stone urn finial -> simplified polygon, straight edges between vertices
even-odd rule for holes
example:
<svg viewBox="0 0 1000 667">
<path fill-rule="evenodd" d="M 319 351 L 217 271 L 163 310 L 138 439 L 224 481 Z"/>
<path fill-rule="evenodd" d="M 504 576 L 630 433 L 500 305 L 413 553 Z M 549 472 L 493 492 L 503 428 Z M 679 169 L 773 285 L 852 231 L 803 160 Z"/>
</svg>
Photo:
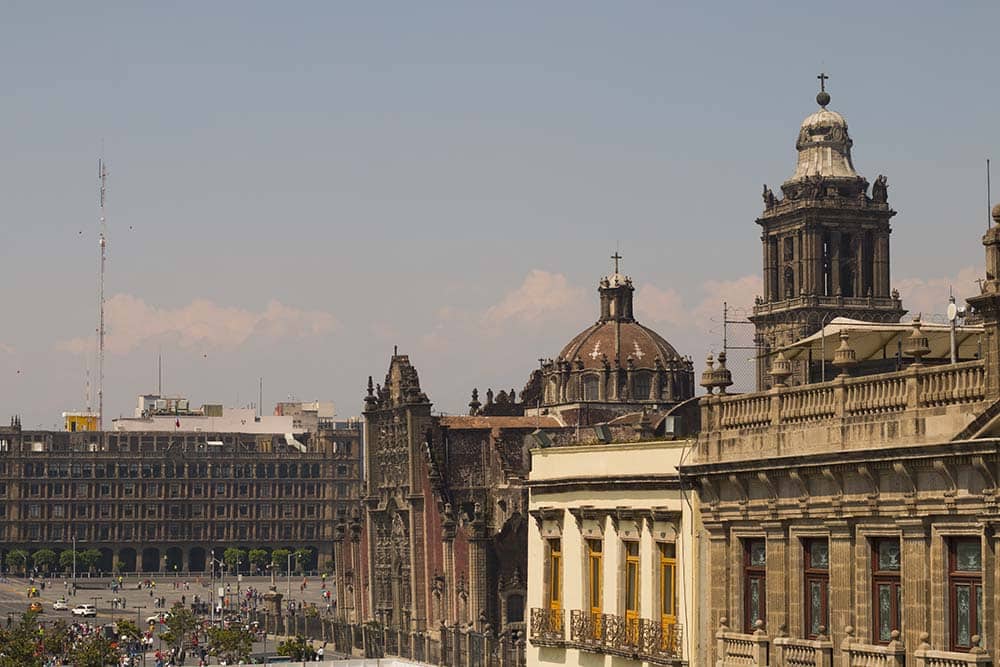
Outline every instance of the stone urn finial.
<svg viewBox="0 0 1000 667">
<path fill-rule="evenodd" d="M 840 370 L 840 375 L 844 377 L 849 376 L 849 369 L 856 364 L 856 351 L 849 346 L 849 336 L 846 330 L 841 330 L 839 335 L 840 339 L 840 346 L 835 350 L 832 365 Z"/>
<path fill-rule="evenodd" d="M 785 387 L 788 379 L 792 375 L 791 362 L 787 360 L 783 353 L 779 351 L 773 361 L 770 371 L 773 387 Z"/>
<path fill-rule="evenodd" d="M 726 368 L 726 361 L 727 357 L 725 349 L 718 354 L 718 365 L 714 371 L 714 383 L 719 389 L 719 394 L 725 394 L 727 388 L 733 384 L 731 371 Z"/>
<path fill-rule="evenodd" d="M 712 394 L 715 386 L 714 363 L 713 355 L 709 353 L 706 358 L 706 367 L 701 376 L 700 386 L 706 389 L 707 394 Z"/>
<path fill-rule="evenodd" d="M 929 341 L 927 337 L 921 330 L 921 315 L 919 312 L 913 319 L 911 333 L 907 340 L 904 352 L 909 356 L 914 357 L 913 365 L 918 366 L 922 364 L 922 358 L 930 353 Z"/>
</svg>

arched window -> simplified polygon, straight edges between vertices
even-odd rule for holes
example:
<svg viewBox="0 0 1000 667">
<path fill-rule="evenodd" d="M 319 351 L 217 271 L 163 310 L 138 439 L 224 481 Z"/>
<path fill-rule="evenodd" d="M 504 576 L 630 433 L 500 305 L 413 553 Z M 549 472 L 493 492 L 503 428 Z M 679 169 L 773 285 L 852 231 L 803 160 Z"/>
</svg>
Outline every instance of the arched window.
<svg viewBox="0 0 1000 667">
<path fill-rule="evenodd" d="M 647 372 L 640 372 L 635 375 L 633 381 L 633 395 L 634 400 L 650 400 L 651 388 L 651 375 Z"/>
<path fill-rule="evenodd" d="M 594 375 L 588 375 L 583 377 L 583 400 L 588 401 L 594 401 L 599 400 L 599 378 Z"/>
</svg>

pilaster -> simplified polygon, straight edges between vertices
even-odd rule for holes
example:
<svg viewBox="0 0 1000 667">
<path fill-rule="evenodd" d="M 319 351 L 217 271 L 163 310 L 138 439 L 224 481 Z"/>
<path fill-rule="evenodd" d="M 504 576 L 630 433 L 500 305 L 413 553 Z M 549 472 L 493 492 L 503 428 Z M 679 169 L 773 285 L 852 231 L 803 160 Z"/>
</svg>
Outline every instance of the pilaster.
<svg viewBox="0 0 1000 667">
<path fill-rule="evenodd" d="M 906 583 L 902 588 L 902 601 L 901 618 L 903 642 L 905 646 L 921 646 L 920 634 L 928 631 L 930 623 L 929 613 L 930 601 L 929 553 L 927 548 L 928 530 L 922 519 L 898 519 L 896 523 L 901 530 L 901 581 Z"/>
<path fill-rule="evenodd" d="M 853 542 L 850 526 L 847 521 L 833 520 L 825 522 L 830 534 L 829 541 L 830 551 L 829 556 L 830 576 L 828 596 L 828 606 L 830 610 L 830 626 L 826 632 L 836 647 L 845 637 L 844 628 L 854 625 L 853 614 L 853 577 L 854 573 Z"/>
<path fill-rule="evenodd" d="M 787 602 L 788 598 L 787 579 L 787 574 L 789 566 L 787 553 L 788 535 L 786 527 L 780 522 L 769 522 L 760 524 L 765 531 L 766 547 L 766 592 L 767 612 L 765 621 L 768 634 L 775 637 L 783 627 L 787 632 L 788 622 L 788 613 Z"/>
</svg>

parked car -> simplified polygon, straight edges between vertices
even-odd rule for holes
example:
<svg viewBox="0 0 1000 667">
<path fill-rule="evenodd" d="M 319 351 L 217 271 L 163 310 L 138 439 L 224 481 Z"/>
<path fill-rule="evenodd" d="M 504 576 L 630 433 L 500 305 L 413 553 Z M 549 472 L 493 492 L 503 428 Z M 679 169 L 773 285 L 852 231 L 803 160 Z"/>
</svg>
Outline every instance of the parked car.
<svg viewBox="0 0 1000 667">
<path fill-rule="evenodd" d="M 90 617 L 96 617 L 97 613 L 96 607 L 91 604 L 81 604 L 72 609 L 72 614 L 77 616 Z"/>
<path fill-rule="evenodd" d="M 43 611 L 43 607 L 40 603 L 36 601 L 29 604 L 28 609 L 29 612 L 38 613 Z"/>
<path fill-rule="evenodd" d="M 69 609 L 67 600 L 64 598 L 58 598 L 53 604 L 53 609 L 56 610 L 60 610 L 60 611 Z"/>
</svg>

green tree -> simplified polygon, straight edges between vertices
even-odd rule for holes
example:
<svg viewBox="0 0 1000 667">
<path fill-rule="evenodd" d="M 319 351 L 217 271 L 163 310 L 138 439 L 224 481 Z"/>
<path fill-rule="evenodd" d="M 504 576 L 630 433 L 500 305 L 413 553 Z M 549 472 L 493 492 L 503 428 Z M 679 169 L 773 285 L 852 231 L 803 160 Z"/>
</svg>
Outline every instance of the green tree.
<svg viewBox="0 0 1000 667">
<path fill-rule="evenodd" d="M 120 665 L 121 659 L 121 653 L 111 640 L 106 638 L 103 633 L 97 632 L 80 641 L 70 650 L 69 655 L 71 663 L 75 667 L 103 667 Z"/>
<path fill-rule="evenodd" d="M 32 554 L 32 561 L 34 566 L 43 572 L 47 572 L 51 570 L 53 565 L 57 562 L 57 555 L 52 549 L 42 548 Z"/>
<path fill-rule="evenodd" d="M 229 628 L 215 627 L 208 629 L 208 642 L 210 654 L 216 656 L 228 664 L 240 663 L 247 660 L 252 651 L 253 641 L 253 634 L 244 627 L 234 627 Z"/>
<path fill-rule="evenodd" d="M 335 563 L 334 559 L 330 558 L 325 561 L 324 566 L 324 570 L 328 573 L 332 574 L 335 570 Z"/>
<path fill-rule="evenodd" d="M 73 549 L 68 549 L 61 552 L 59 556 L 59 564 L 63 571 L 69 572 L 72 571 L 74 561 L 73 557 L 75 553 Z M 79 567 L 79 553 L 77 553 L 77 564 Z"/>
<path fill-rule="evenodd" d="M 284 570 L 286 567 L 287 559 L 290 553 L 290 550 L 283 548 L 279 548 L 272 551 L 271 563 L 277 568 L 279 572 Z"/>
<path fill-rule="evenodd" d="M 307 564 L 311 563 L 312 553 L 308 548 L 300 548 L 294 551 L 293 557 L 294 565 L 295 563 L 296 572 L 301 573 L 305 571 Z"/>
<path fill-rule="evenodd" d="M 302 635 L 296 635 L 295 637 L 287 639 L 279 643 L 277 647 L 277 651 L 279 655 L 287 656 L 293 661 L 310 661 L 314 659 L 316 654 L 315 650 Z"/>
<path fill-rule="evenodd" d="M 28 552 L 22 549 L 14 549 L 7 553 L 5 560 L 5 564 L 9 570 L 24 572 L 29 558 Z"/>
<path fill-rule="evenodd" d="M 130 640 L 137 639 L 141 634 L 140 630 L 136 623 L 128 619 L 121 619 L 117 621 L 117 633 L 119 637 Z"/>
<path fill-rule="evenodd" d="M 71 645 L 70 643 L 67 624 L 62 619 L 58 619 L 44 630 L 43 640 L 42 644 L 47 657 L 54 657 L 61 658 L 66 655 Z"/>
<path fill-rule="evenodd" d="M 101 553 L 97 548 L 92 548 L 80 552 L 77 557 L 78 561 L 78 567 L 81 567 L 91 572 L 97 565 L 101 558 Z"/>
<path fill-rule="evenodd" d="M 257 548 L 255 549 L 251 549 L 248 554 L 248 560 L 258 572 L 268 563 L 268 554 L 266 550 Z"/>
<path fill-rule="evenodd" d="M 200 623 L 191 610 L 176 602 L 165 619 L 166 630 L 159 635 L 162 640 L 181 652 L 190 634 L 200 627 Z"/>
<path fill-rule="evenodd" d="M 240 548 L 231 547 L 226 549 L 223 555 L 223 560 L 230 572 L 237 572 L 241 563 L 246 562 L 246 552 Z"/>
<path fill-rule="evenodd" d="M 43 663 L 43 658 L 37 655 L 38 626 L 37 613 L 29 613 L 22 614 L 20 621 L 9 629 L 0 630 L 0 667 L 41 667 Z"/>
</svg>

